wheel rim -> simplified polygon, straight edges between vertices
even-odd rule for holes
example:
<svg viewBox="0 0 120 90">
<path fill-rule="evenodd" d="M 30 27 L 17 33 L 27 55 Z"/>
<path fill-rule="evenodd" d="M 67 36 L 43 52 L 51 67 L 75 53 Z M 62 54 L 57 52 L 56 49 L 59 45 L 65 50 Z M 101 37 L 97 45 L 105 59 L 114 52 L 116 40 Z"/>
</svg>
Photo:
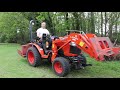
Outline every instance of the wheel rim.
<svg viewBox="0 0 120 90">
<path fill-rule="evenodd" d="M 29 51 L 28 54 L 28 61 L 31 63 L 29 64 L 33 64 L 34 63 L 34 59 L 35 59 L 34 55 L 32 51 Z"/>
<path fill-rule="evenodd" d="M 58 73 L 62 73 L 63 72 L 63 68 L 61 63 L 59 62 L 55 62 L 54 67 L 55 71 Z"/>
</svg>

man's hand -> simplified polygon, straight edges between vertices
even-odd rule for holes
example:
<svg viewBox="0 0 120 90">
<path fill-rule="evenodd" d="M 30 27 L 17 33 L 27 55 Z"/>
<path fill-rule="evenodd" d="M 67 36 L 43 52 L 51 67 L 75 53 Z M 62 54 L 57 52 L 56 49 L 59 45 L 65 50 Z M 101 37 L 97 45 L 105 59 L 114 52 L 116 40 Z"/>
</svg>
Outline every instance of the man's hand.
<svg viewBox="0 0 120 90">
<path fill-rule="evenodd" d="M 41 36 L 39 34 L 37 37 L 41 38 Z"/>
</svg>

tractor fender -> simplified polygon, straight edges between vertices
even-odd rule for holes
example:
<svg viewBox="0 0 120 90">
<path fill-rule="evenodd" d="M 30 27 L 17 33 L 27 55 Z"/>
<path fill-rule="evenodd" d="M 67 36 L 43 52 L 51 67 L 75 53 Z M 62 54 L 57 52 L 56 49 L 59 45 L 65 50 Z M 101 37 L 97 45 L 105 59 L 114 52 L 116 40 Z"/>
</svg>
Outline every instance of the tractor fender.
<svg viewBox="0 0 120 90">
<path fill-rule="evenodd" d="M 41 58 L 44 54 L 44 51 L 43 50 L 39 45 L 35 44 L 32 45 L 37 49 L 41 56 Z"/>
</svg>

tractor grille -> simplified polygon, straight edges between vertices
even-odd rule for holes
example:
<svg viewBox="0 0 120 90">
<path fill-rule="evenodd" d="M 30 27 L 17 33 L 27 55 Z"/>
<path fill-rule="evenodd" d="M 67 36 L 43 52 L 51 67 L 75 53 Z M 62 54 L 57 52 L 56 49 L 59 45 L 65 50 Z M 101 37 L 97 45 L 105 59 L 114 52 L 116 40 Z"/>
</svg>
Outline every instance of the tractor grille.
<svg viewBox="0 0 120 90">
<path fill-rule="evenodd" d="M 70 46 L 70 53 L 74 54 L 78 54 L 78 56 L 81 52 L 81 50 L 76 46 Z"/>
</svg>

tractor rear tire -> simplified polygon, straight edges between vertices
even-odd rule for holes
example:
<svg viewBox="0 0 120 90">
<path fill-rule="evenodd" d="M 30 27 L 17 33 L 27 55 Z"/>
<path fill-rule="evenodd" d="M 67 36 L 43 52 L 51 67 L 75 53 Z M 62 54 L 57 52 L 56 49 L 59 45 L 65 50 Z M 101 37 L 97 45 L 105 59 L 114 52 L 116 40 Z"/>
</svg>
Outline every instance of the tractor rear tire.
<svg viewBox="0 0 120 90">
<path fill-rule="evenodd" d="M 38 51 L 35 47 L 31 47 L 29 48 L 28 49 L 27 54 L 27 58 L 28 62 L 31 66 L 36 67 L 40 65 L 42 61 L 41 58 L 41 56 Z"/>
<path fill-rule="evenodd" d="M 65 58 L 61 57 L 57 57 L 53 62 L 52 65 L 53 71 L 54 69 L 55 74 L 61 77 L 63 77 L 67 75 L 70 71 L 70 66 L 69 61 Z"/>
</svg>

